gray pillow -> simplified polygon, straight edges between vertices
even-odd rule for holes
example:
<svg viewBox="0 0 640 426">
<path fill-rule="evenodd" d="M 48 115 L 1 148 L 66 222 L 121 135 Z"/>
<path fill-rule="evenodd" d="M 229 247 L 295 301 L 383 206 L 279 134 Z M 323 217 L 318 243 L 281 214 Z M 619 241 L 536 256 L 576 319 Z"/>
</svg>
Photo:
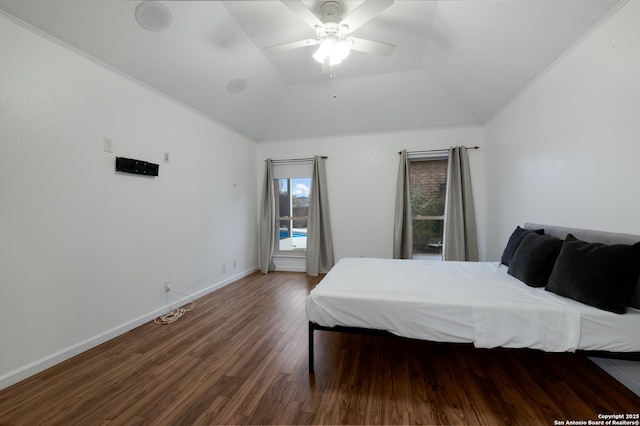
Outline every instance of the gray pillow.
<svg viewBox="0 0 640 426">
<path fill-rule="evenodd" d="M 621 314 L 626 312 L 626 307 L 631 305 L 640 270 L 640 242 L 633 245 L 618 244 L 608 245 L 597 243 L 588 243 L 577 239 L 569 233 L 563 245 L 545 290 L 570 298 L 601 309 Z"/>
<path fill-rule="evenodd" d="M 509 266 L 508 273 L 532 287 L 545 287 L 553 269 L 554 264 L 562 245 L 562 240 L 555 237 L 540 235 L 532 232 L 526 235 L 518 247 Z"/>
<path fill-rule="evenodd" d="M 505 265 L 509 266 L 510 263 L 518 247 L 527 234 L 534 232 L 540 235 L 544 235 L 544 229 L 531 230 L 527 230 L 517 226 L 511 235 L 503 252 L 501 259 L 501 263 Z"/>
</svg>

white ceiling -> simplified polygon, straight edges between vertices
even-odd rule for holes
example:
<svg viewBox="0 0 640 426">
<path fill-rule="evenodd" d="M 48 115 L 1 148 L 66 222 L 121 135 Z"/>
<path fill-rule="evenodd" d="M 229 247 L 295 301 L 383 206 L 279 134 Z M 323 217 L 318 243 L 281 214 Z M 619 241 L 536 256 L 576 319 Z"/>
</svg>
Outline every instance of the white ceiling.
<svg viewBox="0 0 640 426">
<path fill-rule="evenodd" d="M 279 1 L 163 1 L 172 13 L 172 23 L 167 30 L 159 32 L 144 30 L 137 23 L 133 14 L 140 1 L 110 0 L 0 0 L 0 9 L 102 62 L 148 85 L 209 117 L 258 141 L 476 124 L 483 123 L 498 111 L 532 79 L 625 0 L 495 0 L 437 1 L 399 0 L 354 32 L 355 36 L 395 44 L 396 48 L 389 58 L 354 52 L 337 68 L 334 81 L 321 73 L 320 65 L 311 58 L 313 46 L 273 54 L 263 51 L 266 46 L 314 37 L 313 31 L 295 14 Z M 247 89 L 235 94 L 227 90 L 227 84 L 238 77 L 248 81 Z M 340 1 L 345 15 L 357 7 L 362 1 Z M 322 1 L 303 1 L 307 7 L 318 13 Z"/>
</svg>

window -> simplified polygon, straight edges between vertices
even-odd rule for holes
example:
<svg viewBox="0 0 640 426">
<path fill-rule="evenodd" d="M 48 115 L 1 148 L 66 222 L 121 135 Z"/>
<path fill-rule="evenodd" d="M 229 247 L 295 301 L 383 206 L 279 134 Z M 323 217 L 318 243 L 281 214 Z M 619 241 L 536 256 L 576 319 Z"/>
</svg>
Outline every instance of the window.
<svg viewBox="0 0 640 426">
<path fill-rule="evenodd" d="M 274 184 L 277 198 L 276 207 L 277 227 L 278 231 L 276 241 L 275 254 L 288 255 L 304 254 L 306 250 L 308 217 L 309 209 L 309 195 L 311 187 L 312 162 L 306 161 L 302 162 L 285 162 L 274 164 Z"/>
<path fill-rule="evenodd" d="M 276 180 L 279 197 L 278 206 L 278 227 L 279 231 L 277 251 L 283 251 L 306 250 L 307 229 L 309 206 L 309 193 L 311 182 L 311 178 L 281 178 Z"/>
<path fill-rule="evenodd" d="M 440 156 L 424 158 L 409 159 L 409 179 L 411 203 L 413 222 L 413 258 L 442 259 L 443 236 L 444 226 L 444 214 L 446 194 L 446 185 L 448 158 Z"/>
</svg>

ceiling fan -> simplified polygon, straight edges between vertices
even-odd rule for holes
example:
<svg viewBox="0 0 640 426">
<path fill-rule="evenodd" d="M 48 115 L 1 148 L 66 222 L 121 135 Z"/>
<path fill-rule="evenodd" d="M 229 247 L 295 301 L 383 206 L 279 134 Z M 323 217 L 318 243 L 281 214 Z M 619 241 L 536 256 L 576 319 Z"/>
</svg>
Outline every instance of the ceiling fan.
<svg viewBox="0 0 640 426">
<path fill-rule="evenodd" d="M 267 52 L 278 52 L 302 47 L 320 45 L 312 57 L 323 65 L 323 72 L 340 63 L 348 56 L 351 50 L 383 56 L 390 56 L 396 45 L 350 36 L 352 32 L 366 23 L 393 4 L 394 0 L 366 0 L 347 16 L 343 18 L 340 17 L 341 7 L 337 1 L 326 1 L 321 6 L 322 17 L 318 17 L 299 0 L 282 0 L 283 4 L 298 15 L 303 21 L 315 31 L 316 38 L 312 38 L 265 47 Z"/>
</svg>

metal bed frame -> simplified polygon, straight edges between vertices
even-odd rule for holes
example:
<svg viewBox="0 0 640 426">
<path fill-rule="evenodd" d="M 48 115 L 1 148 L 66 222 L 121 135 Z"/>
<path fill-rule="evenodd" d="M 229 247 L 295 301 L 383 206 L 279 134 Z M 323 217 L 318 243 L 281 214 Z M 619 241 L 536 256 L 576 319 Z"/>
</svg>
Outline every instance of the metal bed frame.
<svg viewBox="0 0 640 426">
<path fill-rule="evenodd" d="M 563 238 L 569 233 L 571 233 L 581 240 L 592 242 L 599 242 L 609 244 L 634 244 L 640 240 L 640 236 L 582 229 L 531 223 L 525 223 L 524 229 L 544 229 L 546 235 L 550 235 Z M 309 373 L 314 374 L 314 330 L 338 332 L 365 335 L 402 337 L 384 330 L 379 330 L 341 326 L 329 327 L 320 325 L 309 321 Z M 640 352 L 625 352 L 591 351 L 578 350 L 574 353 L 592 357 L 594 357 L 640 361 Z M 634 308 L 635 307 L 640 309 L 640 279 L 636 289 Z"/>
<path fill-rule="evenodd" d="M 316 330 L 350 334 L 402 338 L 407 340 L 408 338 L 396 335 L 388 331 L 384 330 L 339 326 L 329 327 L 320 325 L 310 321 L 308 323 L 308 344 L 309 374 L 315 374 L 314 351 L 314 333 Z M 576 354 L 591 357 L 640 361 L 640 352 L 619 352 L 597 351 L 576 350 L 572 353 Z M 442 344 L 447 342 L 438 342 Z"/>
</svg>

